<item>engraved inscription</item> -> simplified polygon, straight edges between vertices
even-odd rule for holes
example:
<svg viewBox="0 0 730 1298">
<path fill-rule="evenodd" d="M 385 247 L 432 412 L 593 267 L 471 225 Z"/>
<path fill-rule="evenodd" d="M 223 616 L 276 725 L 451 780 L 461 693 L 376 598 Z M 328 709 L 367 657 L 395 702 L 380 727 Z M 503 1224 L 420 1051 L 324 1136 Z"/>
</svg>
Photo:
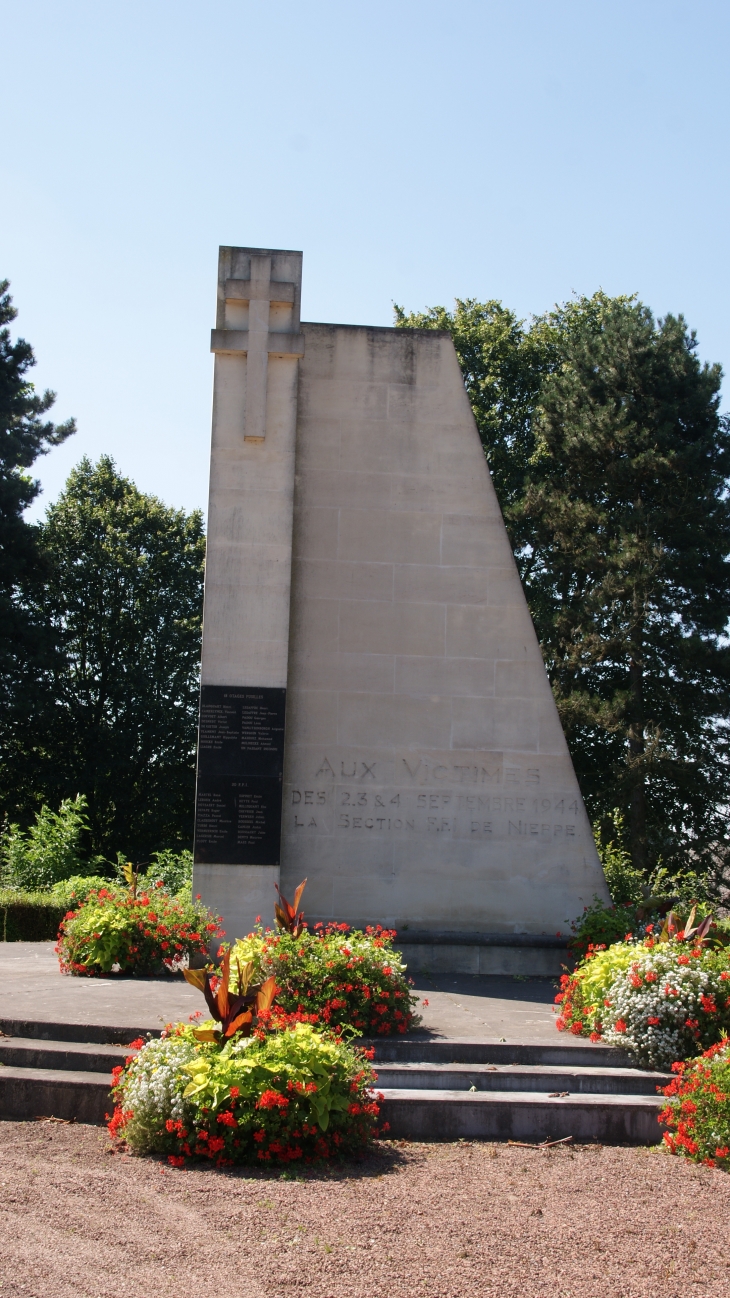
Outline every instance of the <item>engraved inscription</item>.
<svg viewBox="0 0 730 1298">
<path fill-rule="evenodd" d="M 306 784 L 301 780 L 287 790 L 286 832 L 301 835 L 386 838 L 420 836 L 478 843 L 480 851 L 515 837 L 545 845 L 569 844 L 585 831 L 580 801 L 575 795 L 567 796 L 565 788 L 555 790 L 549 767 L 503 760 L 502 754 L 398 753 L 388 756 L 356 752 L 350 755 L 331 750 L 314 758 Z"/>
<path fill-rule="evenodd" d="M 195 863 L 276 865 L 279 861 L 281 829 L 281 802 L 284 736 L 285 693 L 284 689 L 202 686 L 201 694 L 196 795 Z"/>
</svg>

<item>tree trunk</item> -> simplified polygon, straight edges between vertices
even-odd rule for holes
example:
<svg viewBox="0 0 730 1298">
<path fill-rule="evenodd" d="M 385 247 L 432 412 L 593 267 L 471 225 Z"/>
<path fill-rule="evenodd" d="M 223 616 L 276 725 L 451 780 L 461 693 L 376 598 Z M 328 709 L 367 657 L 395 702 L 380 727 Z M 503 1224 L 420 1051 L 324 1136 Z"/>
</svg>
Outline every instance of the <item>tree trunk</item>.
<svg viewBox="0 0 730 1298">
<path fill-rule="evenodd" d="M 643 675 L 641 663 L 632 655 L 630 663 L 631 717 L 628 735 L 629 755 L 631 766 L 632 785 L 629 821 L 630 849 L 633 867 L 645 872 L 648 867 L 646 821 L 647 821 L 644 765 L 642 760 L 645 752 L 645 725 L 643 695 Z"/>
</svg>

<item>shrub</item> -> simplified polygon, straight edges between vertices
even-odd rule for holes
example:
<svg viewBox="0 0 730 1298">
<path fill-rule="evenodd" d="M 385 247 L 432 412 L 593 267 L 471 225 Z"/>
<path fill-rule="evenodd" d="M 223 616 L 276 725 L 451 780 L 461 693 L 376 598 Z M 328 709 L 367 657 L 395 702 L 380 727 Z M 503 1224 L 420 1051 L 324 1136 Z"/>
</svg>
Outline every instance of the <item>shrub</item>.
<svg viewBox="0 0 730 1298">
<path fill-rule="evenodd" d="M 316 924 L 313 931 L 301 927 L 296 937 L 288 931 L 264 932 L 259 929 L 233 945 L 232 956 L 243 964 L 252 960 L 262 976 L 274 975 L 277 986 L 277 1004 L 287 1012 L 301 1014 L 336 1030 L 351 1026 L 364 1035 L 404 1034 L 418 1022 L 413 1009 L 416 999 L 405 976 L 405 965 L 393 947 L 395 932 L 378 926 L 352 931 L 344 924 Z"/>
<path fill-rule="evenodd" d="M 101 889 L 106 889 L 113 895 L 121 897 L 126 895 L 127 889 L 110 882 L 107 878 L 99 875 L 80 876 L 74 875 L 54 885 L 50 892 L 50 896 L 64 907 L 64 911 L 77 908 L 85 902 L 90 894 Z"/>
<path fill-rule="evenodd" d="M 375 1078 L 364 1052 L 330 1034 L 301 1023 L 281 1031 L 234 1037 L 225 1043 L 197 1041 L 193 1027 L 180 1024 L 164 1039 L 150 1041 L 120 1069 L 115 1070 L 114 1087 L 115 1111 L 108 1125 L 113 1136 L 124 1139 L 136 1152 L 166 1154 L 173 1165 L 181 1165 L 190 1157 L 213 1160 L 218 1166 L 240 1163 L 288 1164 L 361 1154 L 376 1133 L 379 1108 L 369 1089 Z"/>
<path fill-rule="evenodd" d="M 21 892 L 14 890 L 0 890 L 0 941 L 6 942 L 29 941 L 53 941 L 57 937 L 59 926 L 68 907 L 48 892 L 37 893 Z"/>
<path fill-rule="evenodd" d="M 573 974 L 561 978 L 561 991 L 556 1000 L 562 1008 L 556 1023 L 559 1029 L 626 1048 L 646 1067 L 665 1068 L 716 1042 L 730 1025 L 730 966 L 727 948 L 709 943 L 708 921 L 693 931 L 691 915 L 685 932 L 669 919 L 658 937 L 651 931 L 640 941 L 617 943 L 604 950 L 593 951 Z"/>
<path fill-rule="evenodd" d="M 166 969 L 172 972 L 182 967 L 193 954 L 206 955 L 210 938 L 224 936 L 218 919 L 196 902 L 188 903 L 172 898 L 159 886 L 136 895 L 134 886 L 125 894 L 118 888 L 103 887 L 91 892 L 78 908 L 67 913 L 62 922 L 56 949 L 63 972 L 90 976 L 115 972 L 153 973 Z"/>
<path fill-rule="evenodd" d="M 634 933 L 645 931 L 645 909 L 631 904 L 606 906 L 597 896 L 592 905 L 585 908 L 581 918 L 572 922 L 571 927 L 573 935 L 569 941 L 569 949 L 574 956 L 583 957 L 591 950 L 619 942 L 628 934 L 633 938 Z"/>
<path fill-rule="evenodd" d="M 88 829 L 85 796 L 79 795 L 74 799 L 64 799 L 57 814 L 44 805 L 36 817 L 35 823 L 24 833 L 17 824 L 12 824 L 4 834 L 0 854 L 3 881 L 6 886 L 29 891 L 42 891 L 71 876 L 91 873 L 95 865 L 85 863 L 81 856 L 81 838 Z"/>
<path fill-rule="evenodd" d="M 660 928 L 665 917 L 671 909 L 677 918 L 686 917 L 696 905 L 695 901 L 689 900 L 676 903 L 670 897 L 657 894 L 648 897 L 639 905 L 628 904 L 608 906 L 596 897 L 592 905 L 584 908 L 583 914 L 571 924 L 572 936 L 569 941 L 569 949 L 574 956 L 583 957 L 589 952 L 625 939 L 630 941 L 643 940 L 644 935 Z M 726 919 L 714 921 L 714 935 L 730 935 L 730 925 Z M 708 906 L 701 904 L 702 913 L 709 913 Z"/>
<path fill-rule="evenodd" d="M 182 891 L 192 894 L 192 881 L 193 855 L 191 851 L 174 852 L 168 848 L 152 854 L 151 863 L 141 880 L 148 889 L 160 882 L 170 895 L 179 895 Z"/>
<path fill-rule="evenodd" d="M 601 822 L 595 821 L 593 827 L 594 837 L 608 887 L 614 905 L 619 906 L 641 904 L 644 894 L 645 877 L 642 872 L 632 865 L 630 852 L 622 845 L 626 837 L 624 818 L 619 809 L 614 809 L 612 813 Z"/>
<path fill-rule="evenodd" d="M 730 1170 L 730 1042 L 725 1038 L 710 1047 L 699 1057 L 686 1062 L 678 1061 L 671 1066 L 676 1076 L 663 1092 L 669 1102 L 658 1118 L 671 1129 L 662 1138 L 672 1153 Z"/>
</svg>

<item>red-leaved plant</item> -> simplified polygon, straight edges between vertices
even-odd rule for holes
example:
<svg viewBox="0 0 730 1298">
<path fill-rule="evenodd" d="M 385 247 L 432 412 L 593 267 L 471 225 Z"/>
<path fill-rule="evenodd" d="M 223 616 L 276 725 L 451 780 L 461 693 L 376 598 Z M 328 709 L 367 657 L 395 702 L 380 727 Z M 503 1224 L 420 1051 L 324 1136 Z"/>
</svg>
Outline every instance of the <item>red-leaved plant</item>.
<svg viewBox="0 0 730 1298">
<path fill-rule="evenodd" d="M 304 917 L 303 911 L 297 911 L 307 881 L 306 877 L 296 889 L 293 905 L 289 903 L 280 891 L 278 884 L 274 885 L 279 896 L 280 904 L 275 904 L 275 918 L 279 929 L 297 938 L 307 926 Z"/>
<path fill-rule="evenodd" d="M 270 1009 L 276 993 L 276 981 L 273 976 L 268 978 L 261 985 L 249 986 L 254 964 L 248 963 L 242 966 L 237 960 L 238 992 L 234 995 L 230 990 L 230 973 L 231 953 L 227 950 L 222 960 L 220 977 L 215 979 L 211 971 L 204 969 L 183 971 L 186 981 L 202 991 L 213 1019 L 221 1025 L 220 1029 L 194 1029 L 194 1035 L 198 1041 L 221 1042 L 240 1032 L 244 1036 L 249 1036 L 259 1020 L 259 1016 L 266 1015 Z"/>
</svg>

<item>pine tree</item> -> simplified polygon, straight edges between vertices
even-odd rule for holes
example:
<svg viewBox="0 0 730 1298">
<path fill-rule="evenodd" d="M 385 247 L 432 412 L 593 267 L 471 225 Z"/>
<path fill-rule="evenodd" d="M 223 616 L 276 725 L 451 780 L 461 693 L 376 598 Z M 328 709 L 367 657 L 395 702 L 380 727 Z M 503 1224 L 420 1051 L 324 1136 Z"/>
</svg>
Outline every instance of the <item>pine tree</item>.
<svg viewBox="0 0 730 1298">
<path fill-rule="evenodd" d="M 708 877 L 715 887 L 730 862 L 727 816 L 730 745 L 730 650 L 726 643 L 730 605 L 730 427 L 719 413 L 720 367 L 699 364 L 696 339 L 680 315 L 656 322 L 648 308 L 632 297 L 609 298 L 602 293 L 573 301 L 526 326 L 498 302 L 457 301 L 453 314 L 441 306 L 409 315 L 396 306 L 397 326 L 445 329 L 451 332 L 585 799 L 607 842 L 615 841 L 617 824 L 623 825 L 632 865 L 645 878 L 660 865 L 670 879 Z"/>
<path fill-rule="evenodd" d="M 536 441 L 522 501 L 507 508 L 531 539 L 519 555 L 528 597 L 583 791 L 594 813 L 608 815 L 615 806 L 626 812 L 632 864 L 646 874 L 661 861 L 675 873 L 699 867 L 719 873 L 730 859 L 726 817 L 729 747 L 730 653 L 725 640 L 730 614 L 730 427 L 719 414 L 720 367 L 699 364 L 696 339 L 680 316 L 655 321 L 649 309 L 632 297 L 610 298 L 599 292 L 556 311 L 544 323 L 560 337 L 561 361 L 543 380 L 534 427 Z"/>
</svg>

